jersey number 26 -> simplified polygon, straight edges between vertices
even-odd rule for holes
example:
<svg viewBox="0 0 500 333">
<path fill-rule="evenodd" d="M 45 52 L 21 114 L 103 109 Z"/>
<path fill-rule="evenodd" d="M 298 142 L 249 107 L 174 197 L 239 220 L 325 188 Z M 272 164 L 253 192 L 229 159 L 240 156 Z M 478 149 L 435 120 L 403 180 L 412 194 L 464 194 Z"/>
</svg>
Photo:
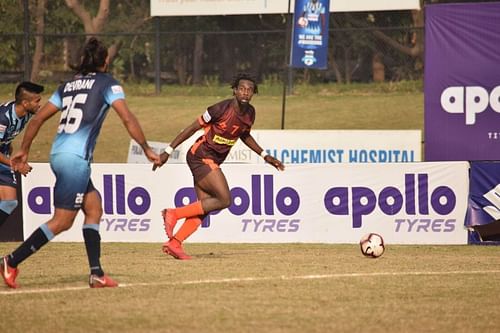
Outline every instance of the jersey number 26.
<svg viewBox="0 0 500 333">
<path fill-rule="evenodd" d="M 63 107 L 57 133 L 65 132 L 69 134 L 73 133 L 77 131 L 81 123 L 83 115 L 82 109 L 76 106 L 79 104 L 85 104 L 88 94 L 78 94 L 74 96 L 67 96 L 62 99 L 62 103 Z"/>
</svg>

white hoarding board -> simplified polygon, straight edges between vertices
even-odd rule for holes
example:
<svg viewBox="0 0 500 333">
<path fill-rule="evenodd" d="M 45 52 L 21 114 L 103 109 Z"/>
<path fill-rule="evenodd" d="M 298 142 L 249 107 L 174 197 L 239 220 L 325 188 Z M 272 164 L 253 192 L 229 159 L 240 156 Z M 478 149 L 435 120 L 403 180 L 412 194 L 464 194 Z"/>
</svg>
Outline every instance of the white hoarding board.
<svg viewBox="0 0 500 333">
<path fill-rule="evenodd" d="M 261 146 L 270 154 L 287 164 L 320 163 L 374 163 L 417 162 L 421 161 L 421 130 L 252 130 L 252 135 Z M 246 163 L 263 164 L 263 160 L 239 140 L 233 148 L 227 158 L 226 163 Z M 185 163 L 186 154 L 192 144 L 203 132 L 199 131 L 176 149 L 170 158 L 168 163 Z M 138 145 L 132 139 L 129 149 L 128 163 L 149 163 Z M 158 152 L 166 147 L 167 143 L 149 142 Z"/>
<path fill-rule="evenodd" d="M 184 16 L 207 15 L 258 14 L 279 14 L 288 12 L 289 0 L 151 0 L 151 16 Z M 358 0 L 354 1 L 350 0 L 331 0 L 330 5 L 330 11 L 335 12 L 358 11 L 399 10 L 403 10 L 420 9 L 419 0 Z M 295 1 L 291 0 L 289 9 L 293 12 Z"/>
<path fill-rule="evenodd" d="M 143 150 L 139 144 L 134 140 L 132 139 L 130 140 L 127 163 L 150 163 L 145 155 Z M 153 150 L 158 154 L 164 151 L 168 144 L 169 143 L 164 142 L 148 141 L 148 143 Z M 171 157 L 172 160 L 178 160 L 179 152 L 174 152 Z"/>
<path fill-rule="evenodd" d="M 323 243 L 357 243 L 364 233 L 379 232 L 389 244 L 467 244 L 467 232 L 464 225 L 468 188 L 468 162 L 436 163 L 347 164 L 315 164 L 290 166 L 282 173 L 267 165 L 235 164 L 223 165 L 233 198 L 231 206 L 223 211 L 209 215 L 204 221 L 202 228 L 190 238 L 190 242 L 234 242 L 277 243 L 286 242 Z M 184 205 L 196 199 L 188 166 L 178 164 L 166 165 L 153 173 L 149 164 L 93 164 L 93 184 L 101 192 L 104 213 L 100 229 L 103 241 L 162 242 L 166 240 L 160 211 L 165 208 Z M 42 223 L 48 220 L 53 212 L 52 193 L 54 179 L 48 164 L 33 164 L 33 170 L 28 177 L 23 177 L 23 214 L 25 239 Z M 82 217 L 80 213 L 72 229 L 56 237 L 55 241 L 81 241 Z"/>
</svg>

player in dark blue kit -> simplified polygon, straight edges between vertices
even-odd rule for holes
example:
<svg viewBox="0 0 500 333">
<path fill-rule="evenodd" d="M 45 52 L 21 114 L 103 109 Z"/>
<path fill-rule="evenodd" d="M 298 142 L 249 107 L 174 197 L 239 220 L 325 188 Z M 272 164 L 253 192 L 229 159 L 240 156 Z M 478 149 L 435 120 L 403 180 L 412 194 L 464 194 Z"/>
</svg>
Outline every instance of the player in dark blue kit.
<svg viewBox="0 0 500 333">
<path fill-rule="evenodd" d="M 85 215 L 83 233 L 90 269 L 89 284 L 91 288 L 116 287 L 117 283 L 103 272 L 100 262 L 100 242 L 99 225 L 102 214 L 101 199 L 90 178 L 91 168 L 90 168 L 97 137 L 110 106 L 115 110 L 132 138 L 141 146 L 149 160 L 160 165 L 159 156 L 149 147 L 138 121 L 128 108 L 122 87 L 112 76 L 106 73 L 109 61 L 107 48 L 93 36 L 85 45 L 76 77 L 59 86 L 53 95 L 30 122 L 26 130 L 20 150 L 12 156 L 11 161 L 14 170 L 18 170 L 27 166 L 29 150 L 33 140 L 44 122 L 61 110 L 60 121 L 50 155 L 50 166 L 56 177 L 56 183 L 54 189 L 54 200 L 55 212 L 51 219 L 37 229 L 14 251 L 3 258 L 0 264 L 1 275 L 9 288 L 17 288 L 16 278 L 18 273 L 17 266 L 51 240 L 56 235 L 70 228 L 80 208 Z"/>
<path fill-rule="evenodd" d="M 26 81 L 21 83 L 16 87 L 15 94 L 15 100 L 4 104 L 0 105 L 0 228 L 7 219 L 18 204 L 17 197 L 17 183 L 14 171 L 11 169 L 10 160 L 10 155 L 12 151 L 12 142 L 15 138 L 24 128 L 32 116 L 40 109 L 41 95 L 44 89 L 43 86 L 30 82 Z M 25 176 L 32 168 L 26 165 L 20 167 L 18 171 Z"/>
</svg>

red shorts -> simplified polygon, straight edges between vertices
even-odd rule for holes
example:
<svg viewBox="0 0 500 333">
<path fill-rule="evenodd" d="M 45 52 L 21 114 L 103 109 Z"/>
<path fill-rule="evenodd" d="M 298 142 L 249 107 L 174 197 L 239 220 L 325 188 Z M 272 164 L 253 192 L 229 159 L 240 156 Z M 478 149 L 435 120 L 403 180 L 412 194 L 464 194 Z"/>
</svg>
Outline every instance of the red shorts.
<svg viewBox="0 0 500 333">
<path fill-rule="evenodd" d="M 195 183 L 200 181 L 213 170 L 219 169 L 219 165 L 209 158 L 201 158 L 192 153 L 190 149 L 187 154 L 186 159 L 188 165 L 192 173 Z"/>
</svg>

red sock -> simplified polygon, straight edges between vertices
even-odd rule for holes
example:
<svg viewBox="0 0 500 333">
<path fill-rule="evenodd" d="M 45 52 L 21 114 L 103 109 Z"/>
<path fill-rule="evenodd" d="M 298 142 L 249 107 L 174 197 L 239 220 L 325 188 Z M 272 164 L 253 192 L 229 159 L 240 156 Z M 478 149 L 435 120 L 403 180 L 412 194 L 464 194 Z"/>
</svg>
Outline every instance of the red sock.
<svg viewBox="0 0 500 333">
<path fill-rule="evenodd" d="M 177 218 L 177 219 L 193 217 L 194 216 L 204 215 L 204 212 L 201 203 L 201 201 L 197 201 L 195 202 L 190 204 L 182 207 L 179 207 L 172 210 Z"/>
<path fill-rule="evenodd" d="M 178 240 L 181 243 L 197 230 L 200 225 L 201 225 L 202 221 L 198 216 L 194 217 L 187 218 L 183 224 L 174 236 L 174 239 Z"/>
</svg>

